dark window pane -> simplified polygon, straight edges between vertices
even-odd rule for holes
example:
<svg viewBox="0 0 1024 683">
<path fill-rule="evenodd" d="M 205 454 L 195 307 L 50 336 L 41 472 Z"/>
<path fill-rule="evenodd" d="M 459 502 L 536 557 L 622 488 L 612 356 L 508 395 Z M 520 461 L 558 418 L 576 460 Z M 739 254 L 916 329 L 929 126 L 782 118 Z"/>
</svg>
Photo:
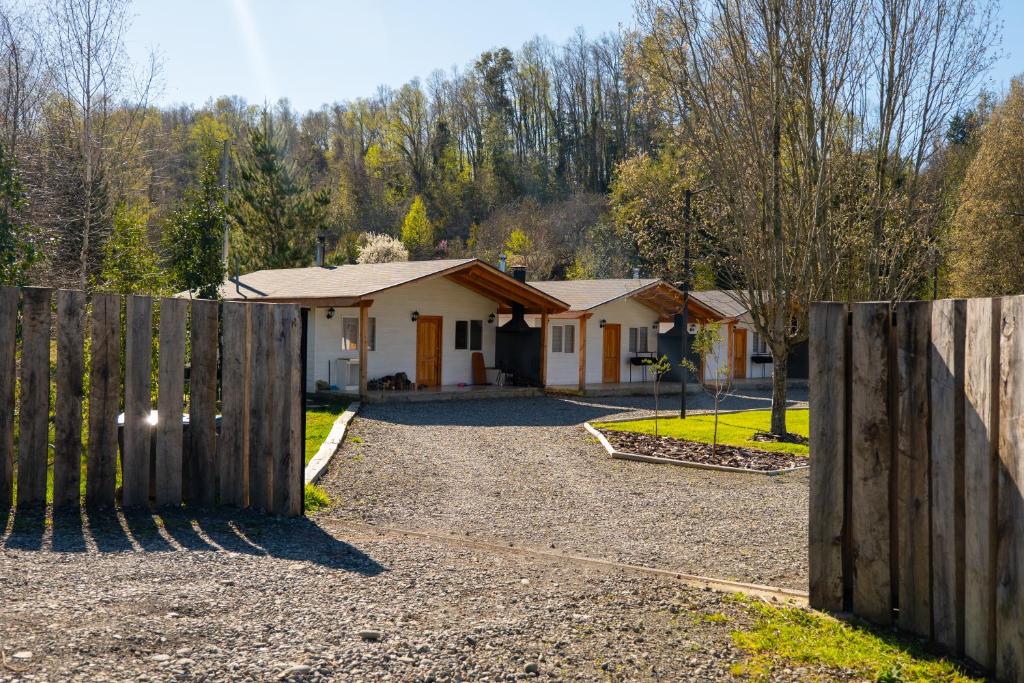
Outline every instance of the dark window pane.
<svg viewBox="0 0 1024 683">
<path fill-rule="evenodd" d="M 470 323 L 470 350 L 482 350 L 482 338 L 483 320 L 472 320 Z"/>
<path fill-rule="evenodd" d="M 455 349 L 459 350 L 463 350 L 467 348 L 467 340 L 468 334 L 467 330 L 468 326 L 468 321 L 456 321 L 455 336 Z"/>
</svg>

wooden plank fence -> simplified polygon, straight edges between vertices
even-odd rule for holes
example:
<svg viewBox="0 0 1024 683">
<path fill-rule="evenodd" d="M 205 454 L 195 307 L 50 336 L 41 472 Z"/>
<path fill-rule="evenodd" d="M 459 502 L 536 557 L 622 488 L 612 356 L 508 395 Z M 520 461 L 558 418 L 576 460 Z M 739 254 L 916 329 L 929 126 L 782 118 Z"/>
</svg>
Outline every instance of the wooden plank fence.
<svg viewBox="0 0 1024 683">
<path fill-rule="evenodd" d="M 127 508 L 230 505 L 290 516 L 303 514 L 303 443 L 301 319 L 299 306 L 288 304 L 261 304 L 94 294 L 89 301 L 83 291 L 36 288 L 0 288 L 0 509 L 42 506 L 47 502 L 47 480 L 53 478 L 53 506 L 111 506 L 118 503 Z M 56 369 L 51 378 L 51 349 L 56 350 Z M 18 402 L 18 429 L 14 420 L 15 397 Z M 53 451 L 49 447 L 51 418 L 53 425 Z M 155 369 L 157 386 L 151 386 Z"/>
<path fill-rule="evenodd" d="M 1024 296 L 1006 298 L 887 303 L 815 303 L 810 312 L 810 424 L 811 474 L 809 554 L 811 606 L 819 609 L 849 612 L 878 625 L 892 625 L 931 640 L 954 655 L 967 657 L 1002 681 L 1024 681 Z"/>
</svg>

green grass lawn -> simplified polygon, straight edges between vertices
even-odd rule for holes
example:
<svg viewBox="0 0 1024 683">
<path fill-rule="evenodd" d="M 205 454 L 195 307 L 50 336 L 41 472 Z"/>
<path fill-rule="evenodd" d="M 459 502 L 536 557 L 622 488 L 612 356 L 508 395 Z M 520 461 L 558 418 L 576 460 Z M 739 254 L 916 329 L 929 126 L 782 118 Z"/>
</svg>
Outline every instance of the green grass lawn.
<svg viewBox="0 0 1024 683">
<path fill-rule="evenodd" d="M 754 410 L 720 414 L 718 428 L 718 444 L 750 447 L 768 451 L 783 452 L 806 456 L 809 452 L 808 445 L 800 444 L 752 441 L 751 437 L 758 431 L 768 431 L 770 427 L 770 410 Z M 658 435 L 711 444 L 714 431 L 714 415 L 691 415 L 684 420 L 677 417 L 658 419 Z M 654 419 L 617 423 L 595 423 L 595 427 L 605 430 L 618 431 L 630 431 L 654 435 Z M 788 409 L 787 414 L 787 427 L 789 431 L 806 437 L 809 433 L 808 409 Z"/>
<path fill-rule="evenodd" d="M 306 465 L 315 455 L 329 434 L 337 418 L 348 406 L 348 401 L 336 401 L 328 402 L 319 400 L 315 401 L 310 400 L 307 406 L 306 420 L 305 461 Z"/>
</svg>

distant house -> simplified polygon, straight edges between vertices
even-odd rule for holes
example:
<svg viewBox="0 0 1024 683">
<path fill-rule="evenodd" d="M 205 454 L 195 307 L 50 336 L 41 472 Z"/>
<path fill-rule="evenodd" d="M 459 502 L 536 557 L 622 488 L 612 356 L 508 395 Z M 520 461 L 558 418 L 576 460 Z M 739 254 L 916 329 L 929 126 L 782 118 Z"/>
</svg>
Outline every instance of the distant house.
<svg viewBox="0 0 1024 683">
<path fill-rule="evenodd" d="M 611 384 L 650 381 L 651 377 L 644 361 L 656 359 L 659 349 L 659 333 L 664 325 L 676 322 L 683 305 L 683 292 L 663 279 L 615 279 L 552 281 L 530 281 L 532 287 L 566 303 L 569 310 L 551 315 L 548 320 L 547 343 L 545 349 L 548 385 L 576 386 L 583 390 L 587 384 Z M 721 319 L 724 315 L 712 306 L 691 297 L 688 318 L 694 325 Z M 530 323 L 540 326 L 541 320 L 535 316 Z M 669 356 L 676 365 L 680 356 Z"/>
<path fill-rule="evenodd" d="M 394 377 L 407 378 L 413 388 L 474 384 L 473 355 L 480 354 L 484 367 L 494 366 L 497 346 L 497 315 L 500 308 L 521 310 L 528 314 L 546 316 L 567 311 L 569 306 L 550 294 L 519 281 L 478 259 L 461 259 L 315 267 L 258 271 L 226 280 L 219 292 L 225 301 L 299 303 L 307 310 L 307 391 L 316 390 L 318 382 L 338 391 L 365 394 L 369 385 L 391 382 L 388 388 L 403 388 Z"/>
</svg>

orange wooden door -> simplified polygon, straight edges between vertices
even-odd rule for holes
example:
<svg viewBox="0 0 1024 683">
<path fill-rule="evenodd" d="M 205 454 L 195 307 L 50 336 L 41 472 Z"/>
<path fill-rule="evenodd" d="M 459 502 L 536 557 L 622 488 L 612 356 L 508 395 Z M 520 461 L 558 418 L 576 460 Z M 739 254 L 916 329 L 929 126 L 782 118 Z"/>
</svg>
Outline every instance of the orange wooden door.
<svg viewBox="0 0 1024 683">
<path fill-rule="evenodd" d="M 417 348 L 416 381 L 417 385 L 423 385 L 431 387 L 440 386 L 441 382 L 442 328 L 442 316 L 419 316 L 417 323 Z"/>
<path fill-rule="evenodd" d="M 603 357 L 602 383 L 618 383 L 620 379 L 621 356 L 620 358 L 621 330 L 620 324 L 605 324 L 603 331 Z"/>
<path fill-rule="evenodd" d="M 732 368 L 732 376 L 736 379 L 743 379 L 746 377 L 747 359 L 747 330 L 742 328 L 734 328 L 733 351 L 733 357 L 731 362 Z"/>
</svg>

